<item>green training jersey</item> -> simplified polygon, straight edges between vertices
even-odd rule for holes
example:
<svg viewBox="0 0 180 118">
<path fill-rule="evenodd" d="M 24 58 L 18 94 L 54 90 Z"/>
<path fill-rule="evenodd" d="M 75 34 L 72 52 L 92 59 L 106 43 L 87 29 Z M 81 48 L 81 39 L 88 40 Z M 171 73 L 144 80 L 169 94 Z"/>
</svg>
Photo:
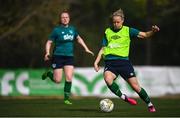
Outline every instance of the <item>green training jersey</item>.
<svg viewBox="0 0 180 118">
<path fill-rule="evenodd" d="M 52 40 L 54 42 L 55 46 L 54 45 L 53 55 L 69 56 L 73 56 L 74 54 L 74 42 L 76 39 L 78 35 L 78 33 L 74 27 L 72 26 L 65 27 L 61 25 L 57 26 L 56 26 L 51 33 L 49 37 L 49 40 Z"/>
</svg>

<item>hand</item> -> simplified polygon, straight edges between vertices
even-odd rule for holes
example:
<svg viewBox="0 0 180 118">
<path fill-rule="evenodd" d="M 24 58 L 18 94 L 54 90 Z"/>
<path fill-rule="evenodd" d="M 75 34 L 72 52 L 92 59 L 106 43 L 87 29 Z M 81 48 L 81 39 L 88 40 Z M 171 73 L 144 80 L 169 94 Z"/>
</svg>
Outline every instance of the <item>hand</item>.
<svg viewBox="0 0 180 118">
<path fill-rule="evenodd" d="M 94 63 L 94 69 L 97 73 L 100 69 L 100 66 L 99 68 L 98 64 Z"/>
<path fill-rule="evenodd" d="M 86 50 L 85 51 L 93 56 L 94 56 L 94 53 L 88 49 Z"/>
<path fill-rule="evenodd" d="M 46 53 L 44 59 L 44 61 L 46 61 L 50 60 L 50 54 L 48 53 Z"/>
<path fill-rule="evenodd" d="M 160 30 L 158 26 L 154 25 L 153 27 L 152 25 L 152 31 L 154 32 L 158 32 Z"/>
</svg>

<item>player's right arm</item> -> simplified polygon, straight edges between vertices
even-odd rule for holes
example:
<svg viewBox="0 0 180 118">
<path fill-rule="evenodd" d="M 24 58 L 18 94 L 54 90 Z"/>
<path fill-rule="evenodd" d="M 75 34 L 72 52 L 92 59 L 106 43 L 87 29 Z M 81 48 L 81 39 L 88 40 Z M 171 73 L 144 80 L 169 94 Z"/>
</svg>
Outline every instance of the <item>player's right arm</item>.
<svg viewBox="0 0 180 118">
<path fill-rule="evenodd" d="M 102 57 L 103 53 L 104 47 L 102 47 L 99 52 L 94 63 L 94 68 L 97 73 L 100 69 L 99 65 L 98 65 Z"/>
<path fill-rule="evenodd" d="M 48 40 L 46 43 L 45 48 L 45 53 L 44 60 L 47 61 L 50 59 L 50 51 L 53 41 L 52 40 Z"/>
<path fill-rule="evenodd" d="M 44 61 L 46 61 L 50 60 L 50 56 L 51 48 L 54 41 L 55 43 L 55 41 L 58 37 L 58 31 L 59 29 L 58 28 L 54 28 L 50 34 L 46 43 L 45 48 L 45 52 Z"/>
</svg>

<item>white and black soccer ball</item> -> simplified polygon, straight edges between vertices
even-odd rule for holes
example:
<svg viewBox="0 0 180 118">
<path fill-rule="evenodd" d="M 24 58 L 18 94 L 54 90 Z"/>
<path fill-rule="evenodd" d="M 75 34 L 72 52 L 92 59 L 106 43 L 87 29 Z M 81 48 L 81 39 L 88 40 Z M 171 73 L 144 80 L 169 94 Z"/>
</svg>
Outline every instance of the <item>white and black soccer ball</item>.
<svg viewBox="0 0 180 118">
<path fill-rule="evenodd" d="M 114 107 L 114 103 L 109 99 L 102 99 L 100 102 L 100 110 L 104 112 L 111 112 L 112 111 Z"/>
</svg>

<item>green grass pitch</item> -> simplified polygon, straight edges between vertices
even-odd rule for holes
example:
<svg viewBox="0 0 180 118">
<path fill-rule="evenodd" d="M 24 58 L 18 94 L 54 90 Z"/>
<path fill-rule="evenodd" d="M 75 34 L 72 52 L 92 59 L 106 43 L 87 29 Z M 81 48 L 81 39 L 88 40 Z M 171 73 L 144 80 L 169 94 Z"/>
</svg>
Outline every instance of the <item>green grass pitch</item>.
<svg viewBox="0 0 180 118">
<path fill-rule="evenodd" d="M 113 111 L 109 113 L 104 113 L 100 111 L 99 106 L 99 102 L 102 98 L 87 97 L 77 98 L 72 99 L 73 105 L 66 105 L 63 103 L 63 99 L 55 98 L 38 98 L 28 99 L 30 98 L 20 99 L 8 98 L 0 97 L 0 117 L 15 117 L 13 116 L 20 117 L 55 117 L 53 116 L 60 117 L 67 117 L 65 116 L 72 117 L 142 117 L 140 116 L 147 117 L 179 117 L 180 115 L 180 97 L 162 98 L 153 98 L 152 100 L 156 107 L 157 111 L 156 113 L 149 113 L 145 104 L 142 100 L 138 99 L 137 98 L 138 104 L 139 105 L 133 106 L 132 106 L 123 101 L 119 99 L 113 98 L 109 98 L 114 102 L 115 106 Z"/>
</svg>

